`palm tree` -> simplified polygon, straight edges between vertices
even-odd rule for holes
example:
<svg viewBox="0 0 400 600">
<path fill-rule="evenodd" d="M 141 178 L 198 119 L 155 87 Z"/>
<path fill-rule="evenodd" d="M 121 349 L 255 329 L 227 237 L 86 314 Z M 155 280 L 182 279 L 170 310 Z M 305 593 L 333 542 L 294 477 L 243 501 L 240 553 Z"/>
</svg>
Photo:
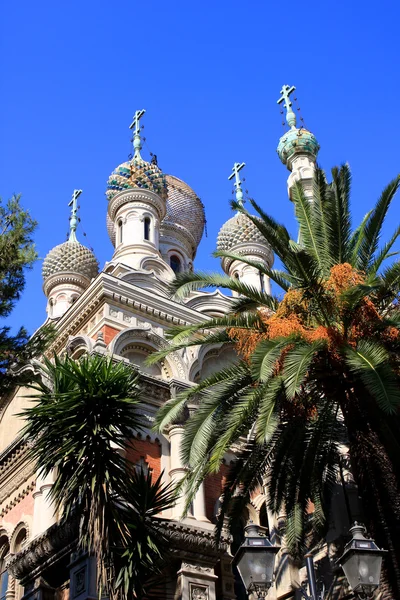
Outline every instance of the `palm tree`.
<svg viewBox="0 0 400 600">
<path fill-rule="evenodd" d="M 32 386 L 35 390 L 31 406 L 20 415 L 26 422 L 23 431 L 24 437 L 30 441 L 30 458 L 36 462 L 37 469 L 45 476 L 55 469 L 55 481 L 49 492 L 55 511 L 62 511 L 62 518 L 67 519 L 77 515 L 79 520 L 79 545 L 96 556 L 99 589 L 113 597 L 129 594 L 141 598 L 144 578 L 148 578 L 149 565 L 153 565 L 161 555 L 155 541 L 161 538 L 151 524 L 151 516 L 170 507 L 173 497 L 170 487 L 161 485 L 161 477 L 152 483 L 151 475 L 137 474 L 133 465 L 128 462 L 124 452 L 131 443 L 132 432 L 142 430 L 144 425 L 140 412 L 140 391 L 137 371 L 126 365 L 95 354 L 76 361 L 68 357 L 44 361 L 42 377 Z"/>
<path fill-rule="evenodd" d="M 266 477 L 269 487 L 271 509 L 277 512 L 282 505 L 286 506 L 288 546 L 295 555 L 304 549 L 307 507 L 312 500 L 314 506 L 313 531 L 321 534 L 326 517 L 330 489 L 337 476 L 340 443 L 347 440 L 352 472 L 358 486 L 367 525 L 379 544 L 389 550 L 386 571 L 394 596 L 400 598 L 400 445 L 399 426 L 400 387 L 400 339 L 399 324 L 400 262 L 384 263 L 395 254 L 392 249 L 400 233 L 399 226 L 386 243 L 380 245 L 381 231 L 390 205 L 400 184 L 399 176 L 385 188 L 375 206 L 356 229 L 351 228 L 350 201 L 351 178 L 349 167 L 333 168 L 330 184 L 323 170 L 316 168 L 312 203 L 307 199 L 300 183 L 294 189 L 293 202 L 299 227 L 299 241 L 294 241 L 285 227 L 263 211 L 254 201 L 249 201 L 259 215 L 253 217 L 240 205 L 233 202 L 232 207 L 246 215 L 263 235 L 282 265 L 282 269 L 268 269 L 262 264 L 230 253 L 218 252 L 215 256 L 227 256 L 253 266 L 284 290 L 283 300 L 276 298 L 228 277 L 217 274 L 183 273 L 177 275 L 170 289 L 179 299 L 202 287 L 224 287 L 240 295 L 232 301 L 230 314 L 194 326 L 176 327 L 170 331 L 171 351 L 190 346 L 220 343 L 234 345 L 238 355 L 237 363 L 214 374 L 161 407 L 156 426 L 161 430 L 178 415 L 191 397 L 200 398 L 198 409 L 186 423 L 182 458 L 191 470 L 186 482 L 189 502 L 203 478 L 219 469 L 225 452 L 244 436 L 248 438 L 225 486 L 222 512 L 239 510 L 251 493 Z M 155 361 L 168 354 L 166 350 L 151 357 Z M 235 495 L 239 485 L 242 494 Z"/>
</svg>

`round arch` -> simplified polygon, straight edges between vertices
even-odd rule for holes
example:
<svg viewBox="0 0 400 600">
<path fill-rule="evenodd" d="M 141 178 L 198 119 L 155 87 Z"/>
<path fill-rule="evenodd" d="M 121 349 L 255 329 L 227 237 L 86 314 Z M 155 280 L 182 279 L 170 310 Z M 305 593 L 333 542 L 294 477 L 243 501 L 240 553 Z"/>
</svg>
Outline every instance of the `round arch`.
<svg viewBox="0 0 400 600">
<path fill-rule="evenodd" d="M 150 325 L 144 328 L 137 327 L 126 329 L 117 334 L 110 344 L 110 353 L 119 356 L 126 358 L 135 364 L 134 358 L 136 353 L 139 368 L 143 367 L 144 373 L 149 367 L 144 366 L 144 360 L 151 352 L 169 347 L 169 343 L 159 335 L 155 333 Z M 160 369 L 161 378 L 166 380 L 173 379 L 186 380 L 186 370 L 183 361 L 177 352 L 172 352 L 168 357 L 155 366 Z M 148 373 L 154 376 L 153 372 Z"/>
</svg>

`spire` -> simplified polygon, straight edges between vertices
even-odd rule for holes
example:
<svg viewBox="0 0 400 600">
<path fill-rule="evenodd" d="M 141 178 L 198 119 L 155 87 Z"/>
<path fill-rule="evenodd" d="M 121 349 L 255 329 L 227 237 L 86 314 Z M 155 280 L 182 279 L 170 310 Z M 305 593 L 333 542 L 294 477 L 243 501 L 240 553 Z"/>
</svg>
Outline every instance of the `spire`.
<svg viewBox="0 0 400 600">
<path fill-rule="evenodd" d="M 234 184 L 236 191 L 236 200 L 242 207 L 244 203 L 243 196 L 243 192 L 241 186 L 242 181 L 240 180 L 239 176 L 239 172 L 244 166 L 245 168 L 245 164 L 244 162 L 242 163 L 234 163 L 234 165 L 232 169 L 233 172 L 228 178 L 229 181 L 235 177 L 235 181 Z"/>
<path fill-rule="evenodd" d="M 68 241 L 71 242 L 77 242 L 76 233 L 78 222 L 77 214 L 78 210 L 77 199 L 81 194 L 83 190 L 74 190 L 71 200 L 68 205 L 72 207 L 71 211 L 70 222 L 70 231 Z"/>
<path fill-rule="evenodd" d="M 134 159 L 141 159 L 140 151 L 142 147 L 140 132 L 140 120 L 143 115 L 147 112 L 143 109 L 144 110 L 137 110 L 134 115 L 133 120 L 129 128 L 133 131 L 134 135 L 133 139 L 134 153 Z"/>
<path fill-rule="evenodd" d="M 286 120 L 288 124 L 292 129 L 296 127 L 296 116 L 292 109 L 292 103 L 290 100 L 290 95 L 296 90 L 295 86 L 283 85 L 280 92 L 281 96 L 277 102 L 279 104 L 283 102 L 287 112 L 286 116 Z"/>
</svg>

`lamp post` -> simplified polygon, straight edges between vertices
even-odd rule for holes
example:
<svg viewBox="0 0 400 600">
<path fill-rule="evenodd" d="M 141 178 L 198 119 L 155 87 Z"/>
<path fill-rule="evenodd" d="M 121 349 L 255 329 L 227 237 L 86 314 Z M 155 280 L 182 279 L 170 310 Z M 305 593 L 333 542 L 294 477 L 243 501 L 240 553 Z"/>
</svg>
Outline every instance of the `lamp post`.
<svg viewBox="0 0 400 600">
<path fill-rule="evenodd" d="M 382 560 L 387 551 L 379 549 L 373 540 L 365 537 L 366 530 L 364 526 L 356 522 L 350 530 L 352 534 L 352 538 L 345 547 L 344 552 L 338 562 L 342 568 L 353 592 L 361 599 L 368 599 L 373 597 L 374 591 L 379 587 Z"/>
<path fill-rule="evenodd" d="M 273 545 L 269 539 L 265 534 L 263 528 L 250 522 L 245 528 L 245 539 L 234 557 L 234 562 L 242 579 L 248 594 L 254 593 L 259 598 L 265 598 L 273 582 L 274 568 L 276 555 L 281 547 Z"/>
</svg>

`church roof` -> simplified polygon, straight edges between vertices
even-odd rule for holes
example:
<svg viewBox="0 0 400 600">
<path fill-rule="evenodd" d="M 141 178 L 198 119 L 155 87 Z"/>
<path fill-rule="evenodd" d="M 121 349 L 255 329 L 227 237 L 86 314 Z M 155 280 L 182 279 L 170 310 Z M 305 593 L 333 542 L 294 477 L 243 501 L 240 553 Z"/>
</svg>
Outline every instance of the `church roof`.
<svg viewBox="0 0 400 600">
<path fill-rule="evenodd" d="M 44 280 L 55 274 L 59 274 L 63 272 L 76 273 L 85 277 L 90 280 L 97 276 L 99 267 L 97 259 L 92 251 L 78 242 L 69 240 L 61 244 L 56 246 L 48 253 L 43 262 L 42 271 L 42 275 Z"/>
</svg>

